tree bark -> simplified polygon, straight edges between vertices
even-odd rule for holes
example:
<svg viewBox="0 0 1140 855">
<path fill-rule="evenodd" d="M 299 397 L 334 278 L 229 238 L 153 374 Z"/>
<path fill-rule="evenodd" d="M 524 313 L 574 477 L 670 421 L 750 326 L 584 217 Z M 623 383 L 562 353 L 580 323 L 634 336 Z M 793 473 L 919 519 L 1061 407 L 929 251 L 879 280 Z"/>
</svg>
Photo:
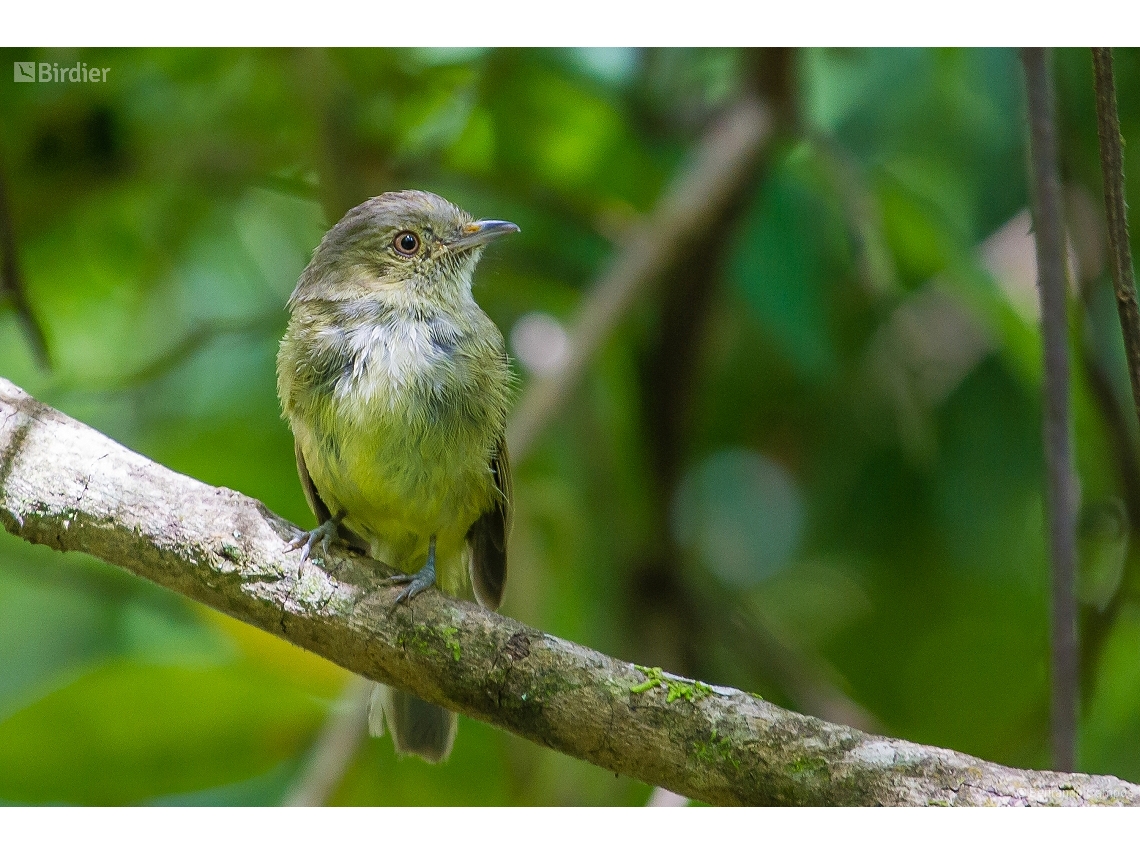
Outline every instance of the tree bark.
<svg viewBox="0 0 1140 855">
<path fill-rule="evenodd" d="M 0 378 L 0 519 L 10 533 L 59 550 L 82 550 L 310 650 L 346 668 L 620 774 L 715 804 L 913 805 L 1027 805 L 1140 804 L 1140 787 L 1111 777 L 1011 769 L 945 749 L 876 736 L 781 709 L 740 690 L 712 686 L 615 659 L 432 590 L 394 609 L 396 590 L 380 583 L 387 568 L 334 547 L 323 563 L 299 566 L 297 554 L 283 549 L 298 529 L 254 499 L 174 473 L 41 403 Z"/>
</svg>

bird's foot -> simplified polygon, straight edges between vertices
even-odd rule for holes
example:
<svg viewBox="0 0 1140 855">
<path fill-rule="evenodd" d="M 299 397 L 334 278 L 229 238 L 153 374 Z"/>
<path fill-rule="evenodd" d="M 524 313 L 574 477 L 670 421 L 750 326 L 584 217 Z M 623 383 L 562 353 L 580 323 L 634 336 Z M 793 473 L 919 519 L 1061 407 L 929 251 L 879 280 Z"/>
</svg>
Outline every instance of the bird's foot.
<svg viewBox="0 0 1140 855">
<path fill-rule="evenodd" d="M 413 575 L 402 574 L 390 577 L 385 582 L 392 584 L 406 584 L 407 586 L 396 599 L 395 604 L 407 601 L 433 586 L 436 581 L 436 575 L 433 563 L 428 563 L 420 571 Z"/>
<path fill-rule="evenodd" d="M 319 547 L 323 556 L 327 557 L 328 544 L 337 533 L 339 519 L 332 518 L 311 530 L 304 532 L 293 539 L 286 545 L 286 552 L 301 549 L 300 563 L 302 567 L 310 555 L 313 547 Z"/>
<path fill-rule="evenodd" d="M 424 591 L 434 586 L 436 581 L 435 560 L 435 539 L 433 535 L 430 542 L 427 561 L 421 570 L 413 575 L 402 574 L 389 577 L 385 581 L 389 584 L 406 584 L 407 586 L 397 598 L 394 605 L 408 601 Z"/>
</svg>

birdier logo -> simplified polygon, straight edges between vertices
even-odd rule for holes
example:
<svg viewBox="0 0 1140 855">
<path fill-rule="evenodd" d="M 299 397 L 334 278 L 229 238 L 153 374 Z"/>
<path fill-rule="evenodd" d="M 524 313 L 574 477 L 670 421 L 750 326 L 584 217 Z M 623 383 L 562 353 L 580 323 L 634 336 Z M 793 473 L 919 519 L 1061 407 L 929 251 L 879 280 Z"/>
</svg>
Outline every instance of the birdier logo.
<svg viewBox="0 0 1140 855">
<path fill-rule="evenodd" d="M 90 67 L 84 62 L 76 62 L 74 66 L 61 66 L 57 63 L 15 61 L 13 75 L 14 82 L 94 83 L 107 82 L 109 69 Z"/>
</svg>

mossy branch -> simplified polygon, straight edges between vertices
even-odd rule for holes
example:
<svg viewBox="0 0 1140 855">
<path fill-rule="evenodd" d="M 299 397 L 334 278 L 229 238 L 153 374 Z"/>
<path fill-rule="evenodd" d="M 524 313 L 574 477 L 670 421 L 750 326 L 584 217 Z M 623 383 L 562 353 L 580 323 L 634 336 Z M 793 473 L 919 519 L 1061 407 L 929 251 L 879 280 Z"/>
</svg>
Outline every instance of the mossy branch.
<svg viewBox="0 0 1140 855">
<path fill-rule="evenodd" d="M 1110 777 L 1010 769 L 952 751 L 876 736 L 784 710 L 739 690 L 704 684 L 623 662 L 434 591 L 393 609 L 396 590 L 377 583 L 383 566 L 334 549 L 323 567 L 298 564 L 297 554 L 283 551 L 297 529 L 252 498 L 172 472 L 41 403 L 0 378 L 0 519 L 9 533 L 56 549 L 84 551 L 310 650 L 354 672 L 394 686 L 601 767 L 716 804 L 880 804 L 1140 804 L 1140 787 Z"/>
</svg>

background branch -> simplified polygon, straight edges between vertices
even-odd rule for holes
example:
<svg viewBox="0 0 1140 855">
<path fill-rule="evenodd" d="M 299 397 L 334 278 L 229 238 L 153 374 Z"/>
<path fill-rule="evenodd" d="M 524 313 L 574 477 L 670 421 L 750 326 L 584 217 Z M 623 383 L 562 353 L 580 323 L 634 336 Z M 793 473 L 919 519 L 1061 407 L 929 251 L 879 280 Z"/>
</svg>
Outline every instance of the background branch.
<svg viewBox="0 0 1140 855">
<path fill-rule="evenodd" d="M 710 686 L 614 659 L 434 591 L 394 610 L 395 590 L 375 583 L 382 566 L 334 548 L 324 567 L 304 566 L 283 545 L 298 530 L 256 501 L 228 489 L 211 487 L 166 469 L 39 402 L 5 380 L 0 380 L 0 516 L 6 529 L 31 542 L 87 552 L 315 652 L 354 672 L 395 686 L 604 768 L 716 804 L 1140 804 L 1140 787 L 1110 777 L 1014 770 L 954 752 L 876 736 L 784 710 L 738 690 Z"/>
<path fill-rule="evenodd" d="M 1034 230 L 1042 324 L 1045 367 L 1044 441 L 1046 461 L 1050 561 L 1052 572 L 1052 712 L 1053 764 L 1060 769 L 1071 770 L 1075 766 L 1078 696 L 1078 665 L 1075 577 L 1076 557 L 1077 486 L 1072 458 L 1064 219 L 1062 213 L 1053 89 L 1045 48 L 1026 48 L 1022 52 L 1027 88 Z"/>
<path fill-rule="evenodd" d="M 338 785 L 356 753 L 367 728 L 368 703 L 372 690 L 371 682 L 358 676 L 352 676 L 344 688 L 333 712 L 326 719 L 310 751 L 310 756 L 302 773 L 296 777 L 283 799 L 283 804 L 289 806 L 319 806 L 325 804 Z"/>
<path fill-rule="evenodd" d="M 716 124 L 696 148 L 691 165 L 671 186 L 646 222 L 634 228 L 626 245 L 591 288 L 569 332 L 572 344 L 569 356 L 561 371 L 530 382 L 508 428 L 508 445 L 513 457 L 521 459 L 576 387 L 596 350 L 602 345 L 633 302 L 660 278 L 675 260 L 687 241 L 715 216 L 747 176 L 771 130 L 766 108 L 754 98 L 743 98 Z"/>
<path fill-rule="evenodd" d="M 1109 244 L 1110 268 L 1115 290 L 1134 402 L 1140 419 L 1140 309 L 1137 304 L 1127 222 L 1122 154 L 1123 144 L 1118 114 L 1111 48 L 1092 48 L 1097 119 Z"/>
</svg>

